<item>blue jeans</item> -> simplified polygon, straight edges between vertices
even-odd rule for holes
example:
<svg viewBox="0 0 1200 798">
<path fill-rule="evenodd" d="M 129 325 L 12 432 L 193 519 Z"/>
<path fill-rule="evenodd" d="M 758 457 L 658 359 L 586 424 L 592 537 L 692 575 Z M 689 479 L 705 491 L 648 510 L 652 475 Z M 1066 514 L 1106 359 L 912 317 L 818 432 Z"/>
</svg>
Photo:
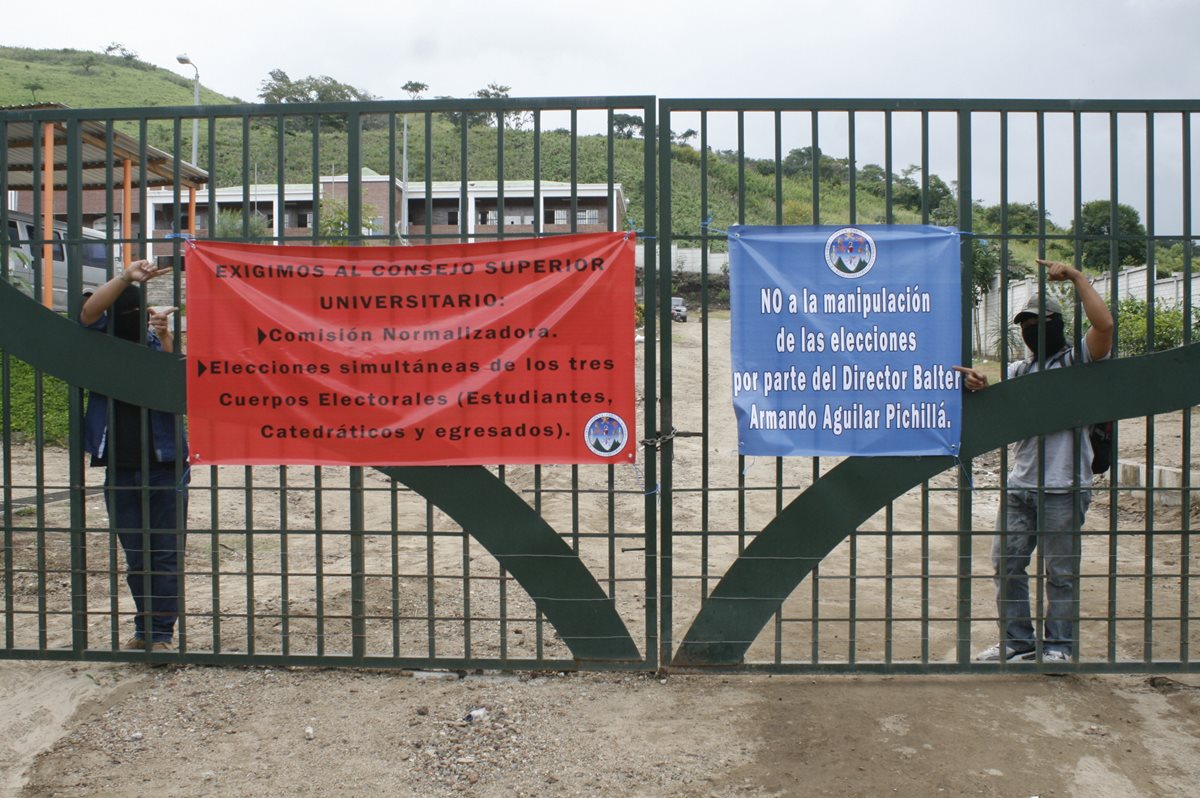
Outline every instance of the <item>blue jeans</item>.
<svg viewBox="0 0 1200 798">
<path fill-rule="evenodd" d="M 1045 576 L 1046 612 L 1043 641 L 1043 650 L 1057 650 L 1069 655 L 1074 637 L 1075 593 L 1079 562 L 1075 544 L 1092 496 L 1085 489 L 1079 493 L 1079 510 L 1077 515 L 1073 493 L 1043 493 L 1043 517 L 1039 523 L 1037 490 L 1012 489 L 1007 492 L 1006 507 L 1007 529 L 1003 528 L 998 516 L 992 554 L 999 619 L 1004 641 L 1014 650 L 1023 652 L 1035 650 L 1034 628 L 1031 619 L 1029 582 L 1027 571 L 1035 547 L 1040 544 Z"/>
<path fill-rule="evenodd" d="M 149 638 L 153 642 L 171 642 L 179 611 L 181 563 L 187 524 L 177 525 L 177 512 L 182 509 L 179 518 L 186 519 L 187 505 L 186 487 L 176 484 L 175 464 L 163 464 L 150 467 L 146 481 L 149 514 L 143 523 L 143 477 L 141 469 L 110 468 L 105 493 L 108 510 L 124 552 L 127 566 L 126 580 L 135 602 L 135 634 L 140 639 L 147 639 L 146 618 L 150 618 Z"/>
</svg>

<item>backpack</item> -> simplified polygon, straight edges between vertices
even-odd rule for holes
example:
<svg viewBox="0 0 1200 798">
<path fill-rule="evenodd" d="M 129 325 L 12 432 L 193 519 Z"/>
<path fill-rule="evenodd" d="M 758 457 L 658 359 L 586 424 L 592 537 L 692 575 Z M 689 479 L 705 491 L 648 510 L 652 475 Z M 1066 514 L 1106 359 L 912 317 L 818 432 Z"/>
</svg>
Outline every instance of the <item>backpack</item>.
<svg viewBox="0 0 1200 798">
<path fill-rule="evenodd" d="M 1111 453 L 1114 421 L 1109 420 L 1089 425 L 1088 430 L 1089 441 L 1093 450 L 1093 457 L 1091 467 L 1094 475 L 1102 474 L 1108 471 L 1111 465 Z M 1069 347 L 1065 347 L 1046 360 L 1046 370 L 1056 363 L 1060 365 L 1073 365 L 1073 350 Z M 1017 368 L 1016 376 L 1023 376 L 1028 373 L 1036 362 L 1036 356 L 1023 361 Z"/>
</svg>

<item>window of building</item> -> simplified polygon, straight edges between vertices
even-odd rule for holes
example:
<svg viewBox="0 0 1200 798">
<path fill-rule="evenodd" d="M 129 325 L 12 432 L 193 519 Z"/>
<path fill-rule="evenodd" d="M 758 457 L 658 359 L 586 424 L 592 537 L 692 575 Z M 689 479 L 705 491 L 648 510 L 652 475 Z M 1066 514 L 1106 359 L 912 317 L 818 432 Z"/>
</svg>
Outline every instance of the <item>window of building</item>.
<svg viewBox="0 0 1200 798">
<path fill-rule="evenodd" d="M 593 208 L 581 209 L 577 210 L 576 217 L 577 223 L 581 225 L 594 225 L 599 224 L 599 209 Z"/>
</svg>

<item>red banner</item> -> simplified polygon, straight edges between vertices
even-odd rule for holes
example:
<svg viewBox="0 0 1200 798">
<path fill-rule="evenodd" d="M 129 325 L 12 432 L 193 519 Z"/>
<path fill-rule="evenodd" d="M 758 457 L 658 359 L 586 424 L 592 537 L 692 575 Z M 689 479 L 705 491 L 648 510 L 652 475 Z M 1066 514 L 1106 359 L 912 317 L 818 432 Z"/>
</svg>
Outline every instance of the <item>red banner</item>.
<svg viewBox="0 0 1200 798">
<path fill-rule="evenodd" d="M 324 247 L 195 242 L 186 255 L 188 339 L 188 411 L 193 463 L 386 465 L 629 462 L 635 460 L 634 335 L 634 239 L 627 233 L 608 233 L 455 245 L 392 247 Z"/>
</svg>

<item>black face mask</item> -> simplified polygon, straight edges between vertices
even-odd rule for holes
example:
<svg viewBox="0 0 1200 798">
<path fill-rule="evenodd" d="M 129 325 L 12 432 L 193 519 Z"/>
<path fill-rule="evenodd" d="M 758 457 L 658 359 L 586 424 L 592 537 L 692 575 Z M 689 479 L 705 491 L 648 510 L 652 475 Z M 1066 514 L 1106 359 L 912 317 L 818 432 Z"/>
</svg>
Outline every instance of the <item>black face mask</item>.
<svg viewBox="0 0 1200 798">
<path fill-rule="evenodd" d="M 1064 323 L 1062 317 L 1057 315 L 1049 315 L 1045 323 L 1045 354 L 1049 355 L 1057 352 L 1063 348 L 1066 344 L 1064 329 Z M 1024 341 L 1030 350 L 1036 353 L 1038 344 L 1038 325 L 1030 324 L 1021 328 L 1021 334 Z"/>
<path fill-rule="evenodd" d="M 142 331 L 146 325 L 143 317 L 141 303 L 141 291 L 137 286 L 131 285 L 126 287 L 114 302 L 109 311 L 115 337 L 136 342 L 140 341 Z"/>
</svg>

